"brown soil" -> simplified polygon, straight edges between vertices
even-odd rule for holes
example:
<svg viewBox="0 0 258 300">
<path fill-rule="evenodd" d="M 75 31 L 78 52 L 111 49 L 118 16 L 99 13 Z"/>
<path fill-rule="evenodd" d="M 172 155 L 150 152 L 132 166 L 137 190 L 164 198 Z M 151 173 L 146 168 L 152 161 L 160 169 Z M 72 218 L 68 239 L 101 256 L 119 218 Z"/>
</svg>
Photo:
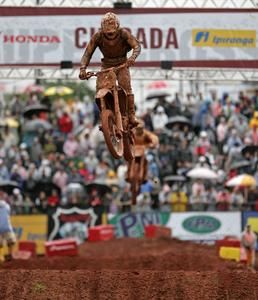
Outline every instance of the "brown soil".
<svg viewBox="0 0 258 300">
<path fill-rule="evenodd" d="M 173 239 L 141 239 L 119 239 L 111 241 L 94 243 L 86 243 L 80 247 L 79 256 L 75 257 L 47 258 L 43 257 L 31 259 L 27 261 L 18 260 L 4 263 L 0 266 L 0 300 L 15 299 L 19 300 L 26 299 L 74 300 L 89 299 L 147 299 L 180 299 L 184 300 L 191 299 L 222 299 L 233 300 L 237 299 L 258 300 L 258 273 L 247 270 L 243 264 L 222 260 L 218 257 L 215 247 L 184 242 Z"/>
</svg>

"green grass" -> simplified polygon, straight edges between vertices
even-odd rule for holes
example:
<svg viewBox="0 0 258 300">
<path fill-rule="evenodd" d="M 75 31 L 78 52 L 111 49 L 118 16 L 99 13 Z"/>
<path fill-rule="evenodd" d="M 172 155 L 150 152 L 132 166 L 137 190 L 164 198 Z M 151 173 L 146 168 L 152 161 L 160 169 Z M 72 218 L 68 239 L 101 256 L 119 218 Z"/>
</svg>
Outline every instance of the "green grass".
<svg viewBox="0 0 258 300">
<path fill-rule="evenodd" d="M 46 285 L 40 282 L 36 282 L 34 283 L 33 283 L 32 287 L 32 291 L 36 293 L 41 293 L 45 292 L 47 287 L 46 286 Z"/>
</svg>

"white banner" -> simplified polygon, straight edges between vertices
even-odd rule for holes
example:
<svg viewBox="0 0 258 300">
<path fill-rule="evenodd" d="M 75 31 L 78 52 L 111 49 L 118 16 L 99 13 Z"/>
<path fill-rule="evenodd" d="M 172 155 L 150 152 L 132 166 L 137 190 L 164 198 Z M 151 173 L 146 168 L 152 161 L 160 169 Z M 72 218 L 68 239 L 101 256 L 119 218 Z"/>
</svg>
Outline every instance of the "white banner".
<svg viewBox="0 0 258 300">
<path fill-rule="evenodd" d="M 206 240 L 216 240 L 224 238 L 226 236 L 233 236 L 240 237 L 241 233 L 241 212 L 190 212 L 188 213 L 172 213 L 168 222 L 165 226 L 172 228 L 172 233 L 174 237 L 184 240 L 199 240 L 197 241 Z"/>
<path fill-rule="evenodd" d="M 226 66 L 234 66 L 234 61 L 241 61 L 243 67 L 246 61 L 252 67 L 256 67 L 250 62 L 257 61 L 257 42 L 258 12 L 251 13 L 239 12 L 205 12 L 195 11 L 186 13 L 182 12 L 175 13 L 164 10 L 158 13 L 145 9 L 143 13 L 134 13 L 134 8 L 127 13 L 119 15 L 121 26 L 130 29 L 142 44 L 142 51 L 137 61 L 139 65 L 152 66 L 160 66 L 160 60 L 171 61 L 177 63 L 184 62 L 184 66 L 202 66 L 203 62 L 219 61 L 223 62 L 230 61 Z M 64 60 L 69 60 L 78 65 L 85 48 L 92 34 L 98 30 L 102 15 L 96 9 L 96 14 L 80 15 L 72 15 L 74 10 L 70 8 L 71 14 L 67 15 L 55 14 L 57 15 L 6 16 L 0 15 L 0 65 L 12 64 L 21 65 L 25 64 L 38 65 L 44 64 L 48 65 L 57 64 Z M 102 54 L 97 49 L 92 59 L 92 63 L 99 63 Z"/>
</svg>

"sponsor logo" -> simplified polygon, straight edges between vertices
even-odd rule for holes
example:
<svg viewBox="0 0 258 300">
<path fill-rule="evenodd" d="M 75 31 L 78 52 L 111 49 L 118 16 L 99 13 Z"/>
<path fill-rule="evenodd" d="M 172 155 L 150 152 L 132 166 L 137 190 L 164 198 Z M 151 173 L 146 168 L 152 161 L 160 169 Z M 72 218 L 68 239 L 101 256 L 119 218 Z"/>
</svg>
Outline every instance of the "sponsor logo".
<svg viewBox="0 0 258 300">
<path fill-rule="evenodd" d="M 210 29 L 192 29 L 192 45 L 198 47 L 227 47 L 250 48 L 256 48 L 256 30 L 232 30 Z"/>
<path fill-rule="evenodd" d="M 12 34 L 11 35 L 5 34 L 3 34 L 3 43 L 9 43 L 13 44 L 16 43 L 20 44 L 29 43 L 38 43 L 45 44 L 49 43 L 52 44 L 57 43 L 61 43 L 61 41 L 59 37 L 54 35 L 51 36 L 47 35 L 28 35 L 20 34 L 16 35 Z"/>
<path fill-rule="evenodd" d="M 87 236 L 88 232 L 88 227 L 94 226 L 97 219 L 97 216 L 92 208 L 85 209 L 81 209 L 76 207 L 69 208 L 69 209 L 58 207 L 52 216 L 54 222 L 54 226 L 50 230 L 49 239 L 50 241 L 56 239 L 74 237 L 72 238 L 76 238 L 77 242 L 80 243 L 84 242 Z"/>
<path fill-rule="evenodd" d="M 54 245 L 49 248 L 49 251 L 62 251 L 67 250 L 76 249 L 76 248 L 75 244 L 67 244 L 65 245 Z"/>
<path fill-rule="evenodd" d="M 213 217 L 209 216 L 205 216 L 199 215 L 201 216 L 194 216 L 186 219 L 183 223 L 183 228 L 188 231 L 193 233 L 202 234 L 211 233 L 219 229 L 221 225 L 221 222 L 217 219 Z"/>
</svg>

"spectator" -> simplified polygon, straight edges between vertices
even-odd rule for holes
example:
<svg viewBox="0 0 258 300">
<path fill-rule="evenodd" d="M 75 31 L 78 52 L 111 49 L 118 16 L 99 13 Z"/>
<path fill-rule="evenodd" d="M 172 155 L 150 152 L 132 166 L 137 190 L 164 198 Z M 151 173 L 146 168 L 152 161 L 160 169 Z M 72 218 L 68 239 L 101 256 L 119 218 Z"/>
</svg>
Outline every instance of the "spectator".
<svg viewBox="0 0 258 300">
<path fill-rule="evenodd" d="M 170 201 L 172 209 L 172 212 L 185 212 L 187 209 L 188 202 L 188 198 L 185 192 L 180 190 L 178 185 L 174 185 L 173 190 L 173 191 L 170 196 Z"/>
<path fill-rule="evenodd" d="M 0 261 L 4 261 L 3 247 L 5 242 L 7 243 L 8 249 L 8 253 L 7 260 L 12 260 L 13 248 L 16 242 L 16 238 L 11 223 L 10 217 L 11 209 L 9 205 L 6 201 L 7 196 L 4 192 L 0 190 Z"/>
<path fill-rule="evenodd" d="M 224 153 L 223 152 L 223 145 L 225 141 L 228 131 L 228 125 L 227 125 L 225 117 L 221 117 L 220 120 L 219 124 L 218 124 L 216 132 L 217 136 L 218 146 L 220 154 Z"/>
<path fill-rule="evenodd" d="M 79 148 L 79 144 L 77 140 L 74 135 L 70 133 L 68 136 L 68 138 L 64 143 L 63 147 L 63 151 L 67 157 L 72 158 L 70 157 L 75 157 L 77 155 Z"/>
<path fill-rule="evenodd" d="M 245 251 L 247 259 L 246 264 L 248 268 L 254 269 L 255 267 L 255 252 L 256 248 L 257 240 L 256 234 L 252 231 L 251 226 L 250 224 L 247 224 L 245 229 L 242 234 L 241 239 L 241 244 Z"/>
<path fill-rule="evenodd" d="M 38 212 L 41 213 L 47 213 L 48 199 L 48 198 L 45 191 L 40 191 L 38 196 L 35 200 L 35 207 L 36 207 Z"/>
<path fill-rule="evenodd" d="M 65 111 L 59 119 L 58 117 L 58 127 L 61 133 L 65 134 L 66 135 L 72 132 L 73 128 L 73 122 L 71 118 L 67 112 Z"/>
<path fill-rule="evenodd" d="M 169 185 L 165 183 L 162 188 L 159 194 L 160 210 L 163 212 L 171 212 L 171 205 L 169 199 L 170 189 Z"/>
<path fill-rule="evenodd" d="M 68 185 L 68 175 L 65 171 L 64 167 L 61 164 L 58 170 L 57 170 L 53 176 L 53 183 L 57 185 L 60 189 L 63 195 L 65 194 L 67 183 Z"/>
<path fill-rule="evenodd" d="M 21 168 L 19 168 L 18 164 L 14 164 L 11 171 L 10 176 L 10 178 L 9 179 L 13 181 L 17 182 L 17 183 L 21 189 L 22 187 L 23 189 L 23 185 L 25 181 L 25 179 L 28 178 L 22 175 L 25 175 L 26 170 L 25 168 L 21 166 Z"/>
<path fill-rule="evenodd" d="M 199 156 L 202 155 L 206 156 L 205 155 L 210 149 L 211 148 L 211 144 L 208 138 L 208 135 L 206 131 L 201 131 L 199 137 L 198 141 L 197 139 L 195 154 Z"/>
<path fill-rule="evenodd" d="M 255 92 L 255 94 L 252 98 L 252 103 L 254 107 L 254 110 L 257 111 L 258 111 L 258 89 L 256 89 Z"/>
<path fill-rule="evenodd" d="M 154 130 L 159 132 L 163 130 L 164 129 L 166 124 L 168 121 L 168 117 L 166 113 L 165 112 L 164 108 L 162 106 L 158 106 L 156 112 L 153 116 L 152 119 Z"/>
<path fill-rule="evenodd" d="M 52 172 L 52 168 L 48 159 L 43 159 L 40 166 L 38 170 L 39 177 L 39 181 L 46 182 L 50 182 L 51 180 Z"/>
<path fill-rule="evenodd" d="M 24 105 L 21 99 L 20 95 L 16 94 L 11 101 L 9 105 L 10 106 L 11 114 L 12 116 L 16 116 L 19 117 L 21 115 L 24 108 Z"/>
<path fill-rule="evenodd" d="M 250 128 L 258 128 L 258 111 L 255 111 L 253 114 L 253 116 L 249 123 Z"/>
<path fill-rule="evenodd" d="M 79 139 L 79 153 L 84 156 L 86 156 L 88 155 L 90 150 L 94 148 L 93 147 L 92 143 L 90 139 L 90 129 L 88 128 L 86 128 L 83 132 Z"/>
<path fill-rule="evenodd" d="M 9 172 L 7 167 L 4 163 L 3 159 L 1 157 L 0 159 L 0 179 L 3 180 L 8 180 L 9 178 Z"/>
<path fill-rule="evenodd" d="M 38 137 L 34 137 L 32 144 L 29 151 L 30 153 L 30 159 L 38 166 L 39 164 L 43 153 L 43 149 Z"/>
<path fill-rule="evenodd" d="M 99 161 L 95 154 L 95 151 L 90 149 L 89 154 L 85 159 L 85 164 L 86 164 L 88 169 L 92 174 L 95 173 L 96 168 L 99 163 Z"/>
<path fill-rule="evenodd" d="M 225 187 L 222 191 L 218 192 L 217 197 L 216 205 L 216 209 L 219 211 L 228 211 L 230 209 L 231 205 L 231 196 L 229 192 Z"/>
<path fill-rule="evenodd" d="M 146 112 L 142 117 L 143 123 L 144 121 L 145 127 L 146 129 L 152 132 L 153 130 L 154 132 L 154 128 L 153 125 L 151 111 L 152 111 L 149 107 Z"/>
<path fill-rule="evenodd" d="M 205 187 L 203 181 L 199 179 L 198 179 L 193 183 L 192 188 L 191 197 L 190 202 L 191 200 L 191 205 L 192 211 L 200 211 L 204 210 L 204 203 Z"/>
<path fill-rule="evenodd" d="M 235 187 L 231 195 L 231 200 L 232 210 L 242 211 L 240 210 L 242 210 L 244 206 L 245 200 L 240 188 L 239 187 Z"/>
<path fill-rule="evenodd" d="M 53 207 L 55 207 L 59 204 L 60 200 L 57 190 L 53 188 L 50 196 L 48 196 L 47 201 L 48 206 Z"/>
<path fill-rule="evenodd" d="M 10 148 L 12 145 L 17 145 L 18 141 L 17 136 L 16 137 L 14 133 L 13 133 L 8 125 L 7 124 L 4 128 L 4 132 L 3 132 L 2 136 L 4 143 L 3 145 L 5 148 L 6 149 Z"/>
<path fill-rule="evenodd" d="M 16 188 L 13 191 L 12 199 L 12 203 L 14 210 L 16 214 L 22 214 L 24 211 L 24 205 L 23 196 L 20 191 L 20 189 Z"/>
<path fill-rule="evenodd" d="M 121 212 L 123 213 L 130 212 L 131 208 L 131 195 L 130 184 L 125 184 L 123 188 L 122 187 L 121 200 L 121 207 L 122 205 Z"/>
<path fill-rule="evenodd" d="M 229 96 L 227 96 L 225 100 L 225 105 L 223 105 L 222 111 L 224 116 L 225 116 L 227 120 L 234 114 L 234 105 L 233 105 L 231 100 Z"/>
</svg>

